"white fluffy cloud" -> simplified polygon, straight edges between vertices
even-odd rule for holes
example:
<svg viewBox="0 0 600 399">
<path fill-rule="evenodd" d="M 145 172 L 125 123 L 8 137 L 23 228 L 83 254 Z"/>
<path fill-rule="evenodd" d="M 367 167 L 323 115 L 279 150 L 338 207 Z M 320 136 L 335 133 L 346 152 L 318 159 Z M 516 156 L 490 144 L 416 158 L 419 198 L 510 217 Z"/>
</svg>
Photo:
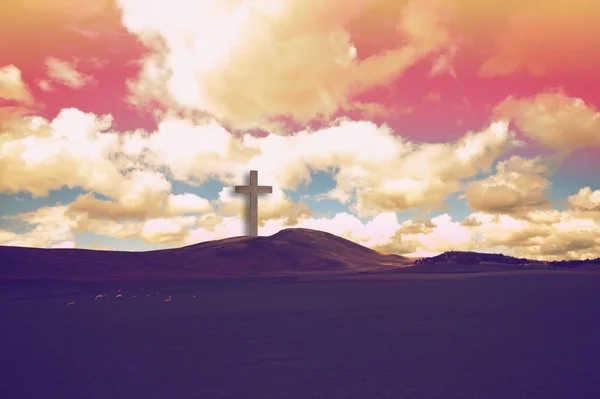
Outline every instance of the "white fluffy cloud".
<svg viewBox="0 0 600 399">
<path fill-rule="evenodd" d="M 29 88 L 22 79 L 21 71 L 14 65 L 0 66 L 0 129 L 5 129 L 10 124 L 15 124 L 15 120 L 24 115 L 38 106 Z"/>
<path fill-rule="evenodd" d="M 0 68 L 0 99 L 9 100 L 13 100 L 17 102 L 28 104 L 33 102 L 33 97 L 26 84 L 23 82 L 21 72 L 18 68 L 13 65 L 8 65 Z"/>
<path fill-rule="evenodd" d="M 67 245 L 63 242 L 73 242 L 75 237 L 73 233 L 77 226 L 78 221 L 78 217 L 70 217 L 67 212 L 68 208 L 65 206 L 55 206 L 51 207 L 43 207 L 31 212 L 27 212 L 19 215 L 5 216 L 5 218 L 12 219 L 14 223 L 31 227 L 25 234 L 16 234 L 7 230 L 0 231 L 0 244 L 3 245 L 33 247 L 51 247 L 57 245 Z"/>
<path fill-rule="evenodd" d="M 206 213 L 212 211 L 212 206 L 209 201 L 194 194 L 187 193 L 177 195 L 171 194 L 168 198 L 168 212 L 172 214 L 179 215 L 186 213 Z"/>
<path fill-rule="evenodd" d="M 46 195 L 48 191 L 62 186 L 79 187 L 116 199 L 115 205 L 89 197 L 80 199 L 78 206 L 96 207 L 96 212 L 134 216 L 142 208 L 149 212 L 147 216 L 154 216 L 170 191 L 170 184 L 161 171 L 167 171 L 176 180 L 199 183 L 211 177 L 217 178 L 231 187 L 245 180 L 249 169 L 260 170 L 260 183 L 275 186 L 275 193 L 267 198 L 266 218 L 283 216 L 275 208 L 285 208 L 290 216 L 299 214 L 282 190 L 296 189 L 300 183 L 309 182 L 311 171 L 338 170 L 334 175 L 337 187 L 332 195 L 353 200 L 353 209 L 361 216 L 375 215 L 382 212 L 437 206 L 449 195 L 460 190 L 461 180 L 489 170 L 495 159 L 512 146 L 513 136 L 502 123 L 497 123 L 480 132 L 468 134 L 451 144 L 413 144 L 393 135 L 389 129 L 367 122 L 342 121 L 336 125 L 316 132 L 303 132 L 287 137 L 272 134 L 262 138 L 246 135 L 238 139 L 213 121 L 199 126 L 183 120 L 171 119 L 161 123 L 157 131 L 150 134 L 138 131 L 125 134 L 114 133 L 109 130 L 112 119 L 64 109 L 54 121 L 30 118 L 26 130 L 12 132 L 0 138 L 0 149 L 7 158 L 0 166 L 7 178 L 2 180 L 2 190 L 12 192 L 25 190 L 37 195 Z M 224 196 L 221 201 L 224 205 L 230 200 Z M 151 204 L 156 204 L 153 214 Z"/>
<path fill-rule="evenodd" d="M 22 190 L 41 196 L 47 195 L 49 190 L 64 186 L 73 187 L 77 186 L 109 195 L 113 189 L 113 183 L 122 177 L 108 157 L 117 140 L 117 135 L 100 135 L 99 133 L 109 128 L 111 124 L 111 117 L 98 117 L 92 114 L 87 114 L 75 109 L 65 109 L 51 122 L 38 117 L 28 118 L 4 131 L 0 139 L 0 153 L 2 157 L 0 164 L 0 171 L 3 177 L 0 183 L 0 190 L 15 193 Z"/>
<path fill-rule="evenodd" d="M 51 190 L 63 187 L 80 187 L 88 191 L 67 206 L 66 217 L 76 221 L 72 228 L 79 232 L 91 231 L 119 238 L 141 237 L 148 242 L 188 242 L 187 229 L 191 219 L 177 219 L 185 214 L 198 213 L 202 217 L 191 224 L 208 232 L 192 234 L 208 237 L 210 231 L 225 231 L 242 226 L 227 220 L 242 217 L 244 202 L 241 197 L 232 196 L 232 186 L 244 184 L 249 169 L 259 169 L 260 184 L 274 186 L 273 193 L 261 199 L 260 222 L 265 230 L 293 226 L 316 226 L 323 222 L 311 221 L 313 213 L 305 204 L 293 202 L 283 190 L 293 190 L 310 181 L 312 171 L 335 170 L 336 196 L 348 199 L 347 204 L 360 216 L 377 216 L 371 225 L 365 227 L 353 216 L 340 216 L 333 219 L 334 224 L 354 223 L 351 236 L 370 245 L 384 245 L 380 230 L 386 231 L 383 237 L 393 235 L 395 223 L 393 212 L 419 207 L 437 206 L 450 194 L 459 190 L 462 180 L 489 169 L 496 158 L 512 145 L 513 137 L 504 124 L 497 123 L 480 132 L 467 134 L 455 142 L 446 144 L 415 144 L 393 135 L 389 128 L 366 122 L 341 121 L 335 125 L 316 132 L 304 131 L 292 136 L 269 135 L 261 138 L 248 135 L 236 137 L 215 122 L 196 125 L 188 121 L 171 118 L 160 124 L 156 132 L 137 131 L 124 133 L 111 132 L 111 117 L 87 114 L 75 109 L 66 109 L 51 121 L 36 117 L 25 119 L 20 128 L 7 131 L 0 138 L 2 183 L 1 190 L 11 192 L 25 191 L 43 197 Z M 200 183 L 211 177 L 223 181 L 227 186 L 214 204 L 193 194 L 172 194 L 171 180 Z M 166 234 L 160 235 L 159 226 L 165 227 Z M 245 234 L 241 228 L 236 235 Z"/>
<path fill-rule="evenodd" d="M 530 159 L 524 159 L 518 156 L 514 156 L 509 159 L 498 163 L 496 167 L 497 173 L 484 179 L 472 182 L 468 185 L 465 191 L 465 196 L 471 209 L 484 212 L 513 214 L 545 205 L 546 201 L 547 190 L 551 183 L 547 178 L 551 171 L 542 158 L 538 157 Z"/>
<path fill-rule="evenodd" d="M 568 202 L 569 208 L 572 214 L 584 219 L 592 219 L 600 223 L 600 190 L 593 190 L 589 187 L 581 188 L 578 193 L 569 197 Z"/>
<path fill-rule="evenodd" d="M 436 0 L 414 0 L 396 7 L 404 7 L 396 24 L 404 35 L 385 52 L 360 60 L 348 27 L 351 22 L 369 12 L 371 0 L 317 2 L 300 0 L 283 1 L 269 0 L 242 1 L 238 0 L 192 2 L 185 0 L 164 1 L 120 0 L 124 25 L 154 51 L 145 61 L 140 78 L 130 84 L 135 104 L 142 106 L 144 100 L 164 102 L 168 105 L 202 110 L 238 128 L 264 127 L 272 117 L 290 116 L 303 123 L 319 115 L 330 115 L 341 107 L 348 107 L 352 96 L 368 89 L 389 83 L 409 67 L 430 54 L 443 51 L 454 44 L 448 29 L 453 13 L 449 4 Z"/>
<path fill-rule="evenodd" d="M 565 152 L 572 151 L 579 148 L 600 146 L 600 114 L 593 105 L 586 104 L 582 99 L 570 97 L 562 92 L 550 92 L 536 95 L 532 97 L 522 98 L 509 97 L 497 106 L 494 113 L 497 118 L 506 118 L 510 120 L 528 137 L 547 147 Z"/>
<path fill-rule="evenodd" d="M 146 221 L 141 229 L 140 237 L 149 243 L 158 244 L 181 244 L 182 242 L 188 234 L 188 228 L 193 226 L 196 218 L 192 216 L 182 217 L 153 219 Z"/>
<path fill-rule="evenodd" d="M 586 187 L 579 190 L 577 194 L 569 197 L 568 201 L 570 206 L 575 210 L 590 211 L 600 211 L 600 190 L 593 190 L 589 187 Z"/>
<path fill-rule="evenodd" d="M 463 225 L 459 222 L 453 221 L 451 216 L 446 213 L 431 219 L 419 220 L 409 220 L 398 225 L 394 233 L 389 235 L 388 239 L 375 247 L 383 252 L 394 253 L 411 256 L 429 256 L 436 255 L 444 251 L 457 250 L 469 250 L 478 248 L 472 229 Z"/>
<path fill-rule="evenodd" d="M 482 213 L 476 213 L 469 216 L 469 226 L 481 237 L 478 246 L 482 248 L 502 248 L 504 252 L 510 251 L 513 255 L 543 260 L 578 259 L 595 258 L 600 256 L 600 225 L 597 220 L 590 218 L 586 215 L 577 214 L 569 210 L 561 212 L 554 210 L 536 210 L 528 217 L 518 217 L 507 215 L 493 215 Z"/>
<path fill-rule="evenodd" d="M 140 152 L 148 151 L 147 159 L 170 170 L 176 179 L 204 181 L 209 176 L 216 177 L 231 186 L 244 181 L 249 169 L 259 169 L 261 184 L 274 185 L 275 191 L 271 198 L 281 199 L 281 207 L 288 197 L 276 190 L 296 189 L 299 184 L 310 182 L 310 171 L 337 170 L 334 176 L 336 187 L 328 196 L 343 199 L 354 199 L 353 209 L 361 216 L 369 216 L 388 211 L 400 211 L 417 207 L 433 207 L 439 205 L 448 195 L 460 190 L 461 180 L 489 170 L 495 159 L 511 147 L 515 139 L 503 123 L 497 123 L 480 132 L 469 133 L 452 144 L 412 144 L 393 134 L 389 129 L 367 122 L 342 121 L 336 125 L 316 132 L 302 132 L 286 137 L 273 134 L 261 138 L 247 135 L 238 140 L 213 123 L 194 127 L 184 122 L 166 122 L 144 143 L 142 138 L 137 139 Z M 175 143 L 196 143 L 182 148 Z"/>
</svg>

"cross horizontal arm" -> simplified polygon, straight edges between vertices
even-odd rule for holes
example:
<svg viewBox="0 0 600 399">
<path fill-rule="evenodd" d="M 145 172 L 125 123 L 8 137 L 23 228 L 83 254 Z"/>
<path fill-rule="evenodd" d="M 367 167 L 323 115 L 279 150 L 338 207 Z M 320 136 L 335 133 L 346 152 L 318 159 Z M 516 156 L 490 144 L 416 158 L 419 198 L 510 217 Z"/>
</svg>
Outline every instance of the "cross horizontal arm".
<svg viewBox="0 0 600 399">
<path fill-rule="evenodd" d="M 272 193 L 272 186 L 257 186 L 257 193 Z"/>
<path fill-rule="evenodd" d="M 256 193 L 261 194 L 272 193 L 272 186 L 235 186 L 235 192 L 238 193 L 247 194 Z"/>
<path fill-rule="evenodd" d="M 238 193 L 248 194 L 252 192 L 252 186 L 235 186 L 235 192 Z"/>
</svg>

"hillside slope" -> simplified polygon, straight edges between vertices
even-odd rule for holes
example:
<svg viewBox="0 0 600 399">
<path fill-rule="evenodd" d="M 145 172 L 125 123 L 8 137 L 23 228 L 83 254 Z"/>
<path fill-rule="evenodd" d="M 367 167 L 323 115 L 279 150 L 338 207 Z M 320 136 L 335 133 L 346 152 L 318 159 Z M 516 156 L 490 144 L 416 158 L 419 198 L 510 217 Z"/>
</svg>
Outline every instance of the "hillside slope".
<svg viewBox="0 0 600 399">
<path fill-rule="evenodd" d="M 0 247 L 0 280 L 31 279 L 84 280 L 140 280 L 170 278 L 214 277 L 265 275 L 277 275 L 332 272 L 352 272 L 402 267 L 410 265 L 412 261 L 396 255 L 385 255 L 335 235 L 315 230 L 295 228 L 283 230 L 269 237 L 237 237 L 205 242 L 180 248 L 141 252 L 105 251 L 77 249 L 49 249 L 14 247 Z"/>
</svg>

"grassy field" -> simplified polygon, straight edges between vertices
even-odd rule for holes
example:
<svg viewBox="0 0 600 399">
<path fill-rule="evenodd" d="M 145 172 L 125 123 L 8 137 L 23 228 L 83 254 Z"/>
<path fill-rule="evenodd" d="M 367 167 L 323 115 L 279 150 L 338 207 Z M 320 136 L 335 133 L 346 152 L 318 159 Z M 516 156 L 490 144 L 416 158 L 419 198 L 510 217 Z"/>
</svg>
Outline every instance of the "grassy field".
<svg viewBox="0 0 600 399">
<path fill-rule="evenodd" d="M 600 398 L 600 273 L 521 273 L 475 277 L 425 280 L 379 276 L 377 281 L 295 281 L 288 279 L 202 280 L 182 282 L 108 283 L 38 283 L 0 285 L 0 368 L 1 373 L 0 397 L 8 399 L 49 398 L 63 399 L 208 398 L 344 398 L 577 399 Z M 109 296 L 105 301 L 94 301 L 94 296 L 103 291 Z M 114 299 L 118 288 L 124 299 Z M 67 302 L 75 300 L 75 306 L 67 307 Z M 170 294 L 172 302 L 163 302 Z"/>
</svg>

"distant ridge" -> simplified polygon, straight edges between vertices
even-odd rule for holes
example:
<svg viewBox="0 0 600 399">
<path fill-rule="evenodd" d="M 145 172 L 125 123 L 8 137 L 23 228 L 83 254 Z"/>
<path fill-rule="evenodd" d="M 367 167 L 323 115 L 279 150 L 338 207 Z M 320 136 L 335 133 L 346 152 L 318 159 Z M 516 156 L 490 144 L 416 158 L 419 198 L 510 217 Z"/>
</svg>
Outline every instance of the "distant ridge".
<svg viewBox="0 0 600 399">
<path fill-rule="evenodd" d="M 121 280 L 177 279 L 205 277 L 232 277 L 306 274 L 317 273 L 345 273 L 386 270 L 410 266 L 413 261 L 397 255 L 383 254 L 329 233 L 309 229 L 289 228 L 268 237 L 255 237 L 243 236 L 205 242 L 179 248 L 140 252 L 108 251 L 77 249 L 47 249 L 0 246 L 0 281 L 42 279 L 82 281 Z"/>
<path fill-rule="evenodd" d="M 502 254 L 481 253 L 464 251 L 449 251 L 433 257 L 421 258 L 414 261 L 414 265 L 424 265 L 449 263 L 458 264 L 474 264 L 489 263 L 513 265 L 547 266 L 550 268 L 564 268 L 568 269 L 582 267 L 590 265 L 600 265 L 600 258 L 581 260 L 542 261 L 514 257 Z"/>
</svg>

